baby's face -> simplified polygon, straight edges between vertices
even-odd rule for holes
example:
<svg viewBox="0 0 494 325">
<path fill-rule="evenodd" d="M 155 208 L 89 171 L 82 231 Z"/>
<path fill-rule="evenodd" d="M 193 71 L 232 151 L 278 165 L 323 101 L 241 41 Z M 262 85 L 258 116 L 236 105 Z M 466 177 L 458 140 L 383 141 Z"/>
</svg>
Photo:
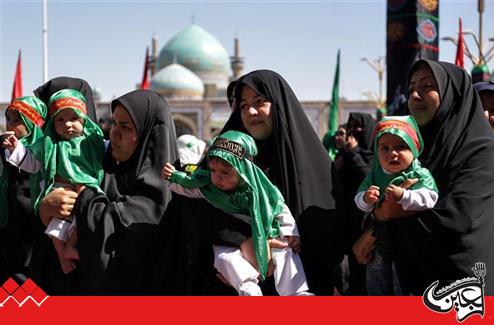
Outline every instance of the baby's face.
<svg viewBox="0 0 494 325">
<path fill-rule="evenodd" d="M 393 174 L 400 172 L 407 169 L 413 161 L 414 159 L 413 155 L 407 144 L 398 136 L 392 134 L 386 133 L 379 138 L 378 143 L 378 159 L 381 166 L 387 171 Z"/>
<path fill-rule="evenodd" d="M 209 159 L 208 164 L 211 174 L 211 181 L 214 186 L 222 190 L 227 192 L 231 192 L 236 190 L 240 183 L 240 177 L 234 168 L 227 163 L 217 158 Z"/>
<path fill-rule="evenodd" d="M 22 121 L 20 113 L 18 111 L 11 109 L 7 109 L 6 112 L 6 127 L 7 131 L 11 131 L 14 132 L 17 139 L 21 139 L 26 136 L 29 132 L 27 128 Z"/>
<path fill-rule="evenodd" d="M 54 124 L 55 130 L 58 136 L 65 140 L 68 140 L 82 135 L 84 126 L 84 119 L 78 116 L 77 113 L 72 109 L 68 108 L 64 109 L 54 116 Z"/>
</svg>

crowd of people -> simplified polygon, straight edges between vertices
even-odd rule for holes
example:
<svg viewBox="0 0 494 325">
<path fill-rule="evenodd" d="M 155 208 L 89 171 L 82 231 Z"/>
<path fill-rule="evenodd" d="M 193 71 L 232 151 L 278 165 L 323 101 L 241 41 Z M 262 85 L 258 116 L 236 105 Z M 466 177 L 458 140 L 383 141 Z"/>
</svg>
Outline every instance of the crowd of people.
<svg viewBox="0 0 494 325">
<path fill-rule="evenodd" d="M 111 102 L 112 123 L 104 122 L 104 132 L 98 124 L 90 87 L 84 80 L 65 77 L 53 79 L 34 91 L 34 95 L 14 99 L 6 109 L 6 134 L 2 136 L 0 155 L 0 283 L 11 277 L 20 282 L 30 278 L 50 295 L 420 295 L 436 279 L 445 285 L 471 275 L 475 262 L 484 262 L 488 271 L 494 264 L 494 172 L 494 85 L 491 81 L 475 84 L 464 70 L 450 63 L 418 60 L 408 74 L 408 116 L 388 116 L 377 122 L 370 114 L 351 113 L 348 122 L 321 140 L 313 129 L 297 97 L 282 76 L 270 70 L 255 70 L 230 83 L 227 95 L 232 114 L 217 136 L 207 142 L 188 134 L 177 139 L 169 105 L 164 97 L 151 90 L 136 90 L 115 99 Z M 485 272 L 485 293 L 494 294 L 494 272 Z"/>
</svg>

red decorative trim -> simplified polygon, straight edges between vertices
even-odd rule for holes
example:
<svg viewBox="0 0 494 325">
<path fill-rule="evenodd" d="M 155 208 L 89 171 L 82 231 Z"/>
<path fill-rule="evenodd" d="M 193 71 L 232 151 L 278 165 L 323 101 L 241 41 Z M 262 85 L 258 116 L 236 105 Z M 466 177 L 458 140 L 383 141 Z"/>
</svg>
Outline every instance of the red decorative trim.
<svg viewBox="0 0 494 325">
<path fill-rule="evenodd" d="M 86 104 L 82 101 L 74 98 L 62 98 L 55 100 L 51 105 L 49 109 L 49 115 L 52 116 L 56 111 L 67 108 L 71 108 L 76 109 L 85 114 L 87 114 L 86 108 Z"/>
<path fill-rule="evenodd" d="M 407 123 L 402 121 L 396 120 L 386 120 L 388 121 L 383 121 L 378 123 L 374 131 L 373 138 L 380 132 L 386 129 L 392 128 L 401 130 L 411 137 L 415 145 L 420 152 L 421 148 L 417 133 L 415 129 Z"/>
<path fill-rule="evenodd" d="M 16 100 L 15 100 L 7 107 L 10 109 L 18 111 L 31 121 L 36 125 L 39 127 L 42 127 L 44 123 L 44 119 L 43 118 L 33 107 L 22 101 Z"/>
</svg>

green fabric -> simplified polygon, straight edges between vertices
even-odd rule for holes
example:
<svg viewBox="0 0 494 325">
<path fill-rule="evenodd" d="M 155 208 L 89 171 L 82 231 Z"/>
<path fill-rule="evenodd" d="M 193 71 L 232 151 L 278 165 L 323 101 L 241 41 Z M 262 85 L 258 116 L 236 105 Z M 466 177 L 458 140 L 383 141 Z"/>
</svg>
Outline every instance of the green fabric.
<svg viewBox="0 0 494 325">
<path fill-rule="evenodd" d="M 2 168 L 0 175 L 0 229 L 7 225 L 9 210 L 7 197 L 8 189 L 9 172 L 7 168 Z M 20 139 L 20 142 L 27 148 L 33 145 L 39 139 L 43 137 L 43 132 L 41 128 L 35 124 L 20 111 L 20 117 L 28 132 L 26 136 Z M 18 98 L 14 101 L 20 101 L 34 109 L 43 119 L 46 117 L 47 111 L 46 105 L 37 97 L 29 96 Z M 33 205 L 41 191 L 39 185 L 42 179 L 41 172 L 35 174 L 31 174 L 29 177 L 31 201 Z"/>
<path fill-rule="evenodd" d="M 335 74 L 334 79 L 332 94 L 332 98 L 330 110 L 328 127 L 328 131 L 332 136 L 337 132 L 339 124 L 338 117 L 339 113 L 338 109 L 339 103 L 339 88 L 340 66 L 340 50 L 338 50 L 337 57 L 337 62 Z"/>
<path fill-rule="evenodd" d="M 324 136 L 322 140 L 323 145 L 328 153 L 329 157 L 334 161 L 339 151 L 336 147 L 335 140 L 335 135 L 331 135 L 328 131 Z"/>
<path fill-rule="evenodd" d="M 358 192 L 366 191 L 371 185 L 377 185 L 380 189 L 380 202 L 384 196 L 384 189 L 390 185 L 400 186 L 405 180 L 410 179 L 419 178 L 418 182 L 410 187 L 410 190 L 414 190 L 424 188 L 437 192 L 438 190 L 434 178 L 427 168 L 422 167 L 418 159 L 414 159 L 408 169 L 399 173 L 393 174 L 386 174 L 377 162 L 378 166 L 379 167 L 373 168 L 372 172 L 368 174 L 360 186 Z"/>
<path fill-rule="evenodd" d="M 418 157 L 423 149 L 423 141 L 417 124 L 413 117 L 409 116 L 389 116 L 382 119 L 376 126 L 377 131 L 380 127 L 391 121 L 397 121 L 406 123 L 414 133 L 418 140 L 419 146 L 416 145 L 412 138 L 412 135 L 402 129 L 391 127 L 387 127 L 379 131 L 374 137 L 374 162 L 372 170 L 366 177 L 360 186 L 358 192 L 366 191 L 370 185 L 377 185 L 380 189 L 380 198 L 382 202 L 384 195 L 384 189 L 390 185 L 401 185 L 405 180 L 409 179 L 418 178 L 418 182 L 410 187 L 410 190 L 425 188 L 433 191 L 438 192 L 437 186 L 433 177 L 429 170 L 421 166 Z M 379 162 L 378 155 L 378 139 L 385 134 L 394 134 L 404 140 L 412 152 L 414 159 L 408 168 L 401 172 L 393 174 L 386 174 Z"/>
<path fill-rule="evenodd" d="M 374 137 L 374 152 L 377 153 L 377 149 L 378 139 L 383 135 L 387 133 L 396 135 L 403 139 L 411 150 L 413 154 L 414 158 L 419 158 L 418 157 L 423 150 L 424 145 L 418 125 L 413 117 L 409 115 L 405 116 L 391 116 L 383 117 L 381 121 L 375 126 L 377 131 L 381 125 L 385 125 L 390 122 L 395 121 L 401 122 L 406 124 L 413 130 L 411 130 L 414 134 L 408 134 L 405 130 L 398 128 L 392 127 L 388 127 L 378 132 Z M 413 140 L 413 135 L 417 137 L 419 145 L 417 146 Z"/>
<path fill-rule="evenodd" d="M 61 139 L 56 133 L 54 125 L 54 119 L 61 110 L 56 111 L 48 120 L 45 127 L 45 136 L 34 144 L 31 149 L 37 160 L 41 162 L 43 166 L 42 170 L 45 183 L 45 190 L 39 195 L 35 205 L 36 210 L 39 205 L 40 201 L 46 194 L 50 192 L 55 182 L 55 176 L 57 175 L 63 178 L 68 182 L 72 184 L 82 184 L 103 193 L 100 187 L 104 174 L 102 164 L 104 152 L 104 147 L 103 134 L 99 126 L 90 119 L 83 113 L 77 109 L 73 109 L 76 114 L 84 120 L 83 135 L 67 140 Z M 50 107 L 54 100 L 72 97 L 85 102 L 84 96 L 79 92 L 75 90 L 62 90 L 53 94 L 50 100 Z"/>
<path fill-rule="evenodd" d="M 329 140 L 336 134 L 339 124 L 339 109 L 338 111 L 339 103 L 339 86 L 340 64 L 340 50 L 338 50 L 337 55 L 337 61 L 336 68 L 333 85 L 332 94 L 332 99 L 330 107 L 329 117 L 328 124 L 328 130 L 323 138 L 323 143 L 331 159 L 334 160 L 339 150 L 335 147 L 334 139 L 333 141 Z"/>
<path fill-rule="evenodd" d="M 278 188 L 273 185 L 262 171 L 250 160 L 245 157 L 241 158 L 229 151 L 217 147 L 218 143 L 225 139 L 241 146 L 247 154 L 253 157 L 257 154 L 257 148 L 254 141 L 249 135 L 236 131 L 229 131 L 217 137 L 208 153 L 208 157 L 218 157 L 229 163 L 239 174 L 243 182 L 234 192 L 225 192 L 215 187 L 210 180 L 210 172 L 206 170 L 198 170 L 190 176 L 180 172 L 173 173 L 170 180 L 187 188 L 199 188 L 205 199 L 218 208 L 230 214 L 243 214 L 251 217 L 252 237 L 261 276 L 265 278 L 268 264 L 267 245 L 267 238 L 279 236 L 280 226 L 275 217 L 282 212 L 284 201 L 283 197 Z"/>
</svg>

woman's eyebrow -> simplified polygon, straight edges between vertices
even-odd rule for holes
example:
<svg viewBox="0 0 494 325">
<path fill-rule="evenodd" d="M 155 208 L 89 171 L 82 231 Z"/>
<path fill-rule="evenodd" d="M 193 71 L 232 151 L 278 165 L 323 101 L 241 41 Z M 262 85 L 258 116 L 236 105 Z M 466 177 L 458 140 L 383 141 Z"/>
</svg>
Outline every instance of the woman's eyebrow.
<svg viewBox="0 0 494 325">
<path fill-rule="evenodd" d="M 264 99 L 265 98 L 260 95 L 257 95 L 253 98 L 256 99 L 260 98 Z M 247 99 L 246 98 L 242 98 L 241 101 L 242 102 L 246 101 Z"/>
<path fill-rule="evenodd" d="M 112 119 L 113 123 L 114 124 L 118 124 L 124 126 L 126 126 L 130 125 L 130 122 L 118 120 Z"/>
<path fill-rule="evenodd" d="M 412 85 L 413 85 L 417 83 L 418 82 L 424 81 L 424 80 L 433 77 L 431 76 L 425 76 L 416 81 L 413 81 L 409 84 Z"/>
</svg>

